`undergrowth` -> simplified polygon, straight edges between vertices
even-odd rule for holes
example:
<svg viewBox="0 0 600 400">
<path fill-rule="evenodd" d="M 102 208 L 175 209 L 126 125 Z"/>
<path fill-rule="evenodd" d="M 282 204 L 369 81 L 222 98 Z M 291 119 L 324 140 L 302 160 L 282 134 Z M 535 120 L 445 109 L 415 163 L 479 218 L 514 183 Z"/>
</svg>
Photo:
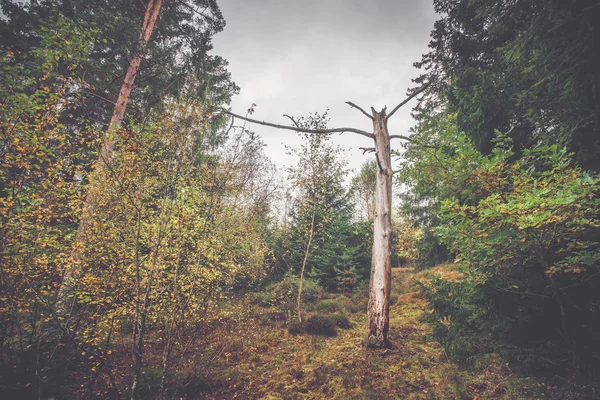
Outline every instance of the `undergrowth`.
<svg viewBox="0 0 600 400">
<path fill-rule="evenodd" d="M 347 296 L 316 291 L 305 302 L 306 314 L 301 325 L 289 304 L 288 289 L 294 286 L 291 278 L 285 283 L 275 284 L 258 295 L 242 297 L 232 302 L 222 312 L 235 313 L 243 323 L 232 325 L 227 343 L 220 348 L 207 348 L 206 353 L 216 354 L 205 370 L 188 377 L 185 396 L 189 398 L 221 399 L 228 398 L 257 399 L 560 399 L 592 398 L 558 380 L 522 376 L 498 354 L 491 353 L 480 356 L 467 365 L 456 363 L 449 358 L 440 344 L 432 339 L 433 330 L 420 319 L 427 305 L 417 283 L 427 281 L 432 275 L 442 279 L 460 280 L 461 276 L 449 265 L 417 273 L 411 268 L 393 269 L 393 290 L 394 304 L 391 308 L 389 337 L 393 347 L 382 350 L 366 350 L 361 346 L 366 328 L 366 294 L 364 290 Z M 269 289 L 278 300 L 268 299 Z"/>
</svg>

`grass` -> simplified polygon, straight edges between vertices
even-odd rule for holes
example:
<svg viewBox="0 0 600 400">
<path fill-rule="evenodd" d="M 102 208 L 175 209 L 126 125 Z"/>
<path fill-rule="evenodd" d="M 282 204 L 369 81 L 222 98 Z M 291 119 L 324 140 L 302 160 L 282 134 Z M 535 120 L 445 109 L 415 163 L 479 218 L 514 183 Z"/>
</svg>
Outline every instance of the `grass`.
<svg viewBox="0 0 600 400">
<path fill-rule="evenodd" d="M 186 393 L 188 398 L 222 399 L 227 398 L 256 399 L 526 399 L 575 399 L 552 383 L 534 378 L 517 376 L 499 356 L 488 354 L 476 363 L 479 367 L 468 369 L 449 360 L 438 343 L 430 340 L 431 330 L 418 319 L 427 305 L 418 290 L 415 281 L 427 279 L 428 274 L 438 274 L 449 279 L 461 279 L 451 264 L 418 274 L 410 268 L 394 269 L 393 293 L 396 300 L 391 308 L 389 337 L 392 343 L 391 349 L 367 350 L 361 347 L 366 324 L 366 304 L 364 294 L 356 294 L 351 298 L 342 295 L 311 304 L 313 318 L 334 315 L 345 315 L 344 329 L 337 329 L 335 336 L 288 333 L 287 321 L 275 321 L 265 325 L 262 321 L 271 313 L 277 313 L 276 304 L 271 309 L 240 300 L 240 304 L 229 305 L 239 314 L 243 312 L 244 323 L 234 326 L 226 344 L 203 373 L 190 380 Z M 358 304 L 365 307 L 360 311 L 350 311 Z M 206 352 L 215 351 L 208 346 Z M 215 338 L 214 343 L 222 343 Z"/>
</svg>

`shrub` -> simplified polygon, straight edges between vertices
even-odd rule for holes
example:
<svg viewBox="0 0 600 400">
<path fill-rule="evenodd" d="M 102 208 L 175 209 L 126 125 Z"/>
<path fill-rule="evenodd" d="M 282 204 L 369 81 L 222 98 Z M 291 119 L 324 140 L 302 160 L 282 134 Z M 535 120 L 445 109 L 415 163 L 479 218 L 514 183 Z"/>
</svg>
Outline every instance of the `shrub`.
<svg viewBox="0 0 600 400">
<path fill-rule="evenodd" d="M 139 390 L 136 394 L 136 399 L 144 399 L 148 398 L 155 397 L 159 391 L 162 378 L 162 371 L 159 369 L 153 368 L 143 369 L 140 375 L 139 386 Z"/>
<path fill-rule="evenodd" d="M 304 332 L 304 328 L 302 323 L 301 323 L 296 319 L 292 319 L 288 324 L 288 332 L 291 334 L 295 335 L 300 334 Z"/>
<path fill-rule="evenodd" d="M 326 312 L 338 312 L 342 310 L 343 306 L 339 300 L 335 299 L 331 299 L 329 300 L 323 300 L 317 303 L 314 309 L 317 311 Z"/>
<path fill-rule="evenodd" d="M 333 323 L 333 324 L 339 328 L 344 329 L 349 329 L 353 326 L 349 319 L 347 315 L 343 313 L 336 313 L 330 315 L 329 318 Z"/>
<path fill-rule="evenodd" d="M 367 304 L 368 300 L 366 297 L 360 296 L 354 296 L 351 298 L 344 295 L 340 295 L 335 299 L 340 305 L 342 309 L 336 310 L 331 310 L 335 312 L 343 310 L 351 314 L 359 312 L 365 312 L 367 308 Z"/>
<path fill-rule="evenodd" d="M 299 278 L 289 273 L 284 276 L 282 280 L 266 287 L 264 291 L 255 295 L 256 302 L 263 307 L 274 307 L 279 311 L 291 315 L 297 306 L 297 298 L 299 286 Z M 302 298 L 303 304 L 316 302 L 323 297 L 324 291 L 317 282 L 311 279 L 304 279 L 303 285 Z"/>
<path fill-rule="evenodd" d="M 538 360 L 550 360 L 556 367 L 545 372 L 552 374 L 568 374 L 579 371 L 592 377 L 600 370 L 600 341 L 598 337 L 600 315 L 597 311 L 597 287 L 600 282 L 600 244 L 597 239 L 600 222 L 600 175 L 591 174 L 571 165 L 567 153 L 554 145 L 549 147 L 542 146 L 525 153 L 523 159 L 512 163 L 507 161 L 512 153 L 496 151 L 496 156 L 484 160 L 479 168 L 473 170 L 471 179 L 482 197 L 477 203 L 448 199 L 441 203 L 441 223 L 434 231 L 447 246 L 460 257 L 457 263 L 460 272 L 464 272 L 465 278 L 462 282 L 432 281 L 432 289 L 426 294 L 436 320 L 445 319 L 450 322 L 436 327 L 438 335 L 451 351 L 461 357 L 488 351 L 501 347 L 514 359 L 539 371 L 546 369 Z"/>
<path fill-rule="evenodd" d="M 307 318 L 304 327 L 306 332 L 311 334 L 327 336 L 336 336 L 337 334 L 336 326 L 334 320 L 328 316 L 316 315 L 312 315 Z"/>
</svg>

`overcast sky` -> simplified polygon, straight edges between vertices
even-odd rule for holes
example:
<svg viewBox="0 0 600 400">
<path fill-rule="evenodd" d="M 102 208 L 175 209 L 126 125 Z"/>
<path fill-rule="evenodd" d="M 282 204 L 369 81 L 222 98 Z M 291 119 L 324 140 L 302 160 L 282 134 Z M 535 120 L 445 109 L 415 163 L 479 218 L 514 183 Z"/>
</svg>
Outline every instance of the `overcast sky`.
<svg viewBox="0 0 600 400">
<path fill-rule="evenodd" d="M 387 106 L 389 110 L 406 98 L 406 90 L 414 85 L 410 81 L 420 73 L 411 65 L 428 51 L 429 34 L 436 18 L 431 0 L 218 0 L 227 25 L 214 39 L 214 53 L 227 59 L 233 79 L 241 88 L 241 93 L 233 99 L 232 110 L 243 115 L 252 103 L 257 103 L 253 118 L 286 124 L 290 121 L 281 114 L 300 116 L 316 111 L 322 112 L 329 108 L 330 127 L 355 127 L 372 132 L 371 121 L 358 111 L 346 105 L 346 101 L 354 102 L 369 112 L 371 105 L 377 109 Z M 296 133 L 256 125 L 252 128 L 266 141 L 268 154 L 279 167 L 295 164 L 296 160 L 286 155 L 284 144 L 297 145 L 300 141 Z M 350 133 L 334 134 L 335 142 L 348 149 L 347 155 L 350 167 L 357 170 L 366 159 L 358 147 L 372 147 L 371 139 Z M 413 104 L 409 103 L 389 121 L 390 134 L 404 134 L 415 124 L 409 114 Z M 392 147 L 400 147 L 396 140 Z"/>
</svg>

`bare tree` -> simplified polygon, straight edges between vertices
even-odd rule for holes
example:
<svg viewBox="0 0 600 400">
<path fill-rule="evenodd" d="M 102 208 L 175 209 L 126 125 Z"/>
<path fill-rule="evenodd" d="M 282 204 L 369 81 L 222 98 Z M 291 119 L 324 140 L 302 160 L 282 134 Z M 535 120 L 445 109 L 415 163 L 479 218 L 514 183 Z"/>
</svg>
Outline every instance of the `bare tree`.
<svg viewBox="0 0 600 400">
<path fill-rule="evenodd" d="M 374 153 L 376 157 L 377 170 L 375 196 L 374 233 L 368 311 L 368 329 L 364 344 L 367 348 L 380 348 L 389 346 L 387 335 L 389 328 L 389 316 L 391 281 L 392 241 L 392 173 L 390 143 L 391 139 L 400 139 L 410 141 L 410 137 L 399 135 L 390 135 L 388 129 L 388 121 L 399 109 L 426 89 L 428 84 L 413 93 L 400 103 L 388 114 L 385 106 L 380 112 L 371 107 L 371 115 L 351 101 L 346 103 L 355 108 L 372 121 L 373 127 L 373 133 L 350 127 L 327 129 L 308 129 L 300 127 L 292 117 L 284 115 L 292 121 L 293 125 L 283 125 L 257 120 L 239 115 L 227 110 L 221 110 L 227 115 L 250 122 L 279 129 L 308 133 L 337 133 L 348 132 L 368 137 L 374 141 L 374 148 L 363 148 L 364 153 Z"/>
</svg>

